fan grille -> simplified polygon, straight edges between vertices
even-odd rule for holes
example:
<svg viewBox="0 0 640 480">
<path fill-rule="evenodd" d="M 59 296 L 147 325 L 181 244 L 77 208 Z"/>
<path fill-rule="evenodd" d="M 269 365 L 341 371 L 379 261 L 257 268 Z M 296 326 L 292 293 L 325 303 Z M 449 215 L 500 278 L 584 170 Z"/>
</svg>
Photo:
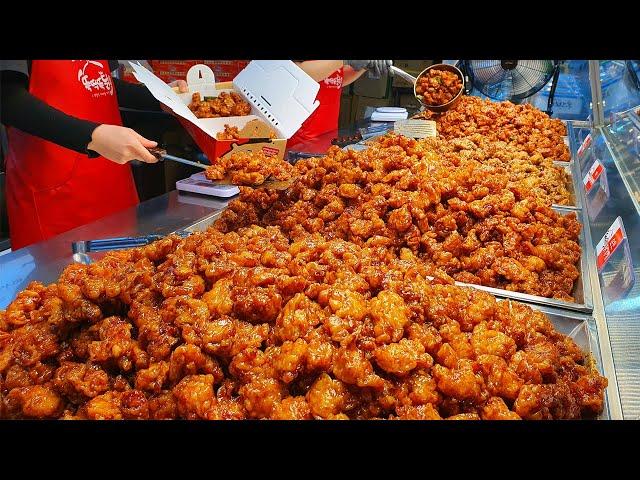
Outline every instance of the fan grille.
<svg viewBox="0 0 640 480">
<path fill-rule="evenodd" d="M 556 63 L 551 60 L 521 60 L 513 61 L 491 60 L 471 60 L 467 62 L 472 74 L 474 87 L 488 97 L 498 100 L 521 100 L 532 95 L 541 89 L 552 77 Z M 505 63 L 511 68 L 504 68 Z"/>
</svg>

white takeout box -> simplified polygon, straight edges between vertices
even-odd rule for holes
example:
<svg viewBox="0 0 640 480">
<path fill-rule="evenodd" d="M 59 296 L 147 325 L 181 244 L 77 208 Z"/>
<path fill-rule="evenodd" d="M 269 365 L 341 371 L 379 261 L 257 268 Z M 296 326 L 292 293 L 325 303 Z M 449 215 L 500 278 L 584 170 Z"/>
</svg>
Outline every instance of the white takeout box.
<svg viewBox="0 0 640 480">
<path fill-rule="evenodd" d="M 286 142 L 300 127 L 319 105 L 319 101 L 315 100 L 320 85 L 290 60 L 257 60 L 251 62 L 232 81 L 233 89 L 228 91 L 237 91 L 251 106 L 251 114 L 246 116 L 207 118 L 198 119 L 188 108 L 193 93 L 200 92 L 202 99 L 206 96 L 217 96 L 222 90 L 216 88 L 214 72 L 207 66 L 200 64 L 192 67 L 187 74 L 188 93 L 178 94 L 164 82 L 140 64 L 131 62 L 134 76 L 147 87 L 154 97 L 173 112 L 203 151 L 212 162 L 239 150 L 261 150 L 268 155 L 274 155 L 284 158 Z M 276 131 L 278 139 L 255 139 L 221 140 L 216 139 L 216 134 L 224 131 L 225 123 L 242 129 L 250 120 L 260 119 Z"/>
</svg>

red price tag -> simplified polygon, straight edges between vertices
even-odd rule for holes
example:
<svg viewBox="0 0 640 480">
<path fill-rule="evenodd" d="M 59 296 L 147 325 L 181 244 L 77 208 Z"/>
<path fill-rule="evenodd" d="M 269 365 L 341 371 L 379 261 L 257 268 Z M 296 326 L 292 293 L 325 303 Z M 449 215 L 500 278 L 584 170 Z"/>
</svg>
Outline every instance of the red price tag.
<svg viewBox="0 0 640 480">
<path fill-rule="evenodd" d="M 597 261 L 597 266 L 600 271 L 611 256 L 622 243 L 624 239 L 624 230 L 621 218 L 619 216 L 613 223 L 596 247 Z"/>
<path fill-rule="evenodd" d="M 585 187 L 586 192 L 589 193 L 595 183 L 601 175 L 604 170 L 603 165 L 597 160 L 596 160 L 583 180 Z"/>
<path fill-rule="evenodd" d="M 591 134 L 588 134 L 577 151 L 577 155 L 579 158 L 590 145 L 592 140 Z"/>
</svg>

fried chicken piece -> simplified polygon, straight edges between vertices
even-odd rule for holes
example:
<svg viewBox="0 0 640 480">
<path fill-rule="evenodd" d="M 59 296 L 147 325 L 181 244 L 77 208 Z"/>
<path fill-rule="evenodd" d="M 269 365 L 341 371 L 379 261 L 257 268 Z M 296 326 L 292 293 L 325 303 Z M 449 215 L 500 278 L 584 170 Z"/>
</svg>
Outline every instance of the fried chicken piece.
<svg viewBox="0 0 640 480">
<path fill-rule="evenodd" d="M 475 363 L 469 360 L 461 359 L 453 369 L 446 368 L 438 364 L 434 365 L 432 371 L 437 383 L 439 391 L 446 395 L 459 400 L 471 400 L 476 402 L 480 401 L 484 387 L 484 382 L 481 376 L 476 373 L 475 368 Z"/>
<path fill-rule="evenodd" d="M 304 370 L 307 350 L 307 344 L 303 339 L 299 339 L 294 342 L 290 341 L 285 341 L 280 347 L 269 347 L 266 351 L 267 354 L 273 354 L 271 362 L 278 378 L 280 380 L 286 384 L 288 384 L 295 380 Z"/>
<path fill-rule="evenodd" d="M 436 405 L 441 402 L 441 396 L 437 389 L 436 382 L 427 370 L 419 370 L 412 373 L 409 378 L 409 384 L 410 390 L 408 395 L 413 405 L 432 404 Z"/>
<path fill-rule="evenodd" d="M 401 296 L 395 293 L 386 291 L 382 291 L 375 298 L 370 301 L 369 306 L 372 317 L 374 321 L 374 331 L 377 343 L 387 343 L 398 342 L 402 337 L 404 333 L 404 328 L 409 322 L 407 309 Z"/>
<path fill-rule="evenodd" d="M 359 387 L 369 387 L 381 389 L 383 385 L 383 380 L 379 376 L 375 374 L 372 364 L 366 357 L 363 352 L 351 344 L 350 346 L 339 348 L 335 353 L 333 359 L 333 373 L 336 378 L 347 384 L 353 384 Z"/>
<path fill-rule="evenodd" d="M 270 417 L 275 420 L 303 420 L 312 419 L 312 414 L 309 406 L 304 397 L 294 397 L 290 396 L 285 398 L 277 405 L 275 407 Z"/>
<path fill-rule="evenodd" d="M 99 340 L 91 341 L 88 345 L 88 353 L 90 361 L 101 365 L 118 368 L 125 372 L 131 371 L 134 368 L 145 368 L 148 364 L 148 357 L 146 353 L 131 336 L 131 324 L 118 317 L 115 316 L 106 318 L 91 328 L 97 335 Z"/>
<path fill-rule="evenodd" d="M 42 385 L 34 385 L 20 388 L 15 388 L 10 391 L 6 397 L 5 402 L 5 407 L 8 413 L 8 418 L 33 418 L 37 419 L 50 418 L 56 418 L 61 414 L 64 408 L 64 401 L 50 387 Z"/>
<path fill-rule="evenodd" d="M 398 420 L 442 420 L 442 418 L 432 403 L 426 403 L 428 404 L 414 406 L 404 405 L 397 408 Z"/>
<path fill-rule="evenodd" d="M 582 415 L 587 417 L 596 415 L 603 410 L 604 397 L 602 392 L 607 387 L 608 383 L 607 379 L 594 372 L 589 374 L 580 376 L 572 386 L 577 393 L 577 398 L 582 411 Z"/>
<path fill-rule="evenodd" d="M 168 380 L 173 383 L 177 383 L 181 379 L 187 376 L 199 374 L 204 374 L 213 376 L 214 380 L 214 384 L 219 383 L 224 377 L 221 367 L 215 359 L 201 351 L 199 347 L 195 345 L 181 345 L 172 352 L 169 362 L 168 375 Z"/>
<path fill-rule="evenodd" d="M 306 395 L 306 399 L 314 416 L 325 419 L 333 419 L 343 411 L 349 402 L 349 394 L 344 383 L 338 380 L 333 379 L 325 373 L 322 373 L 313 384 Z"/>
<path fill-rule="evenodd" d="M 490 355 L 495 355 L 503 358 L 508 359 L 516 352 L 516 344 L 513 339 L 501 332 L 487 329 L 485 325 L 479 324 L 474 328 L 471 342 L 475 355 L 478 357 L 485 354 Z"/>
<path fill-rule="evenodd" d="M 276 379 L 267 377 L 257 376 L 248 382 L 242 385 L 239 390 L 240 397 L 247 412 L 247 415 L 251 418 L 269 418 L 276 407 L 281 401 L 284 395 L 284 389 L 282 384 Z"/>
<path fill-rule="evenodd" d="M 580 417 L 580 406 L 575 397 L 571 395 L 570 388 L 565 382 L 554 384 L 528 384 L 523 386 L 517 398 L 514 403 L 514 409 L 517 414 L 524 419 L 574 419 Z"/>
<path fill-rule="evenodd" d="M 522 418 L 519 415 L 509 410 L 503 399 L 499 397 L 491 397 L 481 411 L 481 418 L 484 420 L 518 420 Z"/>
<path fill-rule="evenodd" d="M 149 413 L 149 418 L 156 420 L 171 419 L 177 418 L 178 412 L 176 400 L 171 391 L 164 390 L 158 394 L 150 397 L 148 401 Z"/>
<path fill-rule="evenodd" d="M 86 418 L 94 420 L 119 420 L 124 418 L 120 409 L 120 401 L 119 392 L 113 391 L 109 391 L 104 394 L 96 396 L 88 402 L 82 407 L 86 414 Z"/>
<path fill-rule="evenodd" d="M 169 377 L 169 363 L 164 361 L 150 364 L 148 368 L 138 370 L 136 374 L 135 383 L 135 389 L 156 393 L 160 393 L 167 382 Z"/>
<path fill-rule="evenodd" d="M 239 132 L 238 127 L 225 124 L 224 127 L 224 131 L 216 134 L 216 138 L 219 140 L 236 140 L 241 138 Z"/>
<path fill-rule="evenodd" d="M 110 379 L 107 373 L 97 365 L 71 362 L 62 362 L 62 364 L 55 372 L 53 383 L 57 391 L 61 392 L 70 401 L 77 405 L 106 392 L 111 388 Z"/>
<path fill-rule="evenodd" d="M 412 370 L 418 367 L 425 368 L 429 368 L 433 364 L 433 360 L 430 355 L 424 352 L 424 346 L 420 343 L 416 341 L 403 338 L 399 342 L 381 346 L 376 348 L 374 352 L 374 356 L 379 367 L 388 372 L 400 376 L 404 376 Z"/>
<path fill-rule="evenodd" d="M 480 420 L 480 416 L 478 414 L 474 413 L 461 413 L 463 414 L 459 414 L 451 416 L 446 418 L 446 420 Z"/>
<path fill-rule="evenodd" d="M 325 317 L 324 313 L 319 305 L 311 300 L 302 293 L 298 293 L 286 303 L 277 317 L 273 333 L 277 340 L 282 341 L 290 340 L 294 341 L 310 332 L 315 327 L 322 322 Z"/>
<path fill-rule="evenodd" d="M 4 376 L 4 382 L 1 389 L 10 390 L 14 388 L 33 386 L 31 385 L 43 385 L 51 380 L 55 372 L 55 368 L 49 365 L 42 363 L 38 363 L 29 368 L 22 367 L 16 364 L 9 367 Z"/>
<path fill-rule="evenodd" d="M 216 399 L 213 392 L 214 376 L 210 374 L 204 375 L 189 375 L 184 377 L 172 390 L 178 413 L 181 418 L 192 420 L 199 419 L 207 419 L 209 410 L 215 405 Z"/>
</svg>

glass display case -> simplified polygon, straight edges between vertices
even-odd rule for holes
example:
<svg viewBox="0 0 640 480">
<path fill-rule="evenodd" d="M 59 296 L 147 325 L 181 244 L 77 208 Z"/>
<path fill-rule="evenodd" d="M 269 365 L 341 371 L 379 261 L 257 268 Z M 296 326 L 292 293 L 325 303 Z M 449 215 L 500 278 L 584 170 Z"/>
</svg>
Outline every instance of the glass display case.
<svg viewBox="0 0 640 480">
<path fill-rule="evenodd" d="M 640 63 L 636 60 L 599 60 L 600 80 L 601 86 L 604 118 L 607 123 L 615 122 L 615 114 L 619 112 L 623 112 L 640 104 Z"/>
<path fill-rule="evenodd" d="M 553 117 L 569 120 L 591 120 L 591 91 L 589 79 L 589 62 L 585 60 L 560 60 L 559 69 L 560 69 L 552 107 Z M 526 101 L 542 111 L 546 111 L 553 82 L 552 78 L 542 89 L 530 97 Z"/>
<path fill-rule="evenodd" d="M 596 126 L 586 126 L 581 122 L 568 122 L 568 134 L 573 155 L 572 167 L 583 205 L 582 213 L 586 242 L 585 254 L 590 265 L 593 290 L 593 317 L 597 330 L 604 372 L 609 379 L 608 398 L 610 418 L 640 419 L 640 241 L 640 141 L 640 119 L 635 108 L 617 113 L 613 122 Z"/>
</svg>

